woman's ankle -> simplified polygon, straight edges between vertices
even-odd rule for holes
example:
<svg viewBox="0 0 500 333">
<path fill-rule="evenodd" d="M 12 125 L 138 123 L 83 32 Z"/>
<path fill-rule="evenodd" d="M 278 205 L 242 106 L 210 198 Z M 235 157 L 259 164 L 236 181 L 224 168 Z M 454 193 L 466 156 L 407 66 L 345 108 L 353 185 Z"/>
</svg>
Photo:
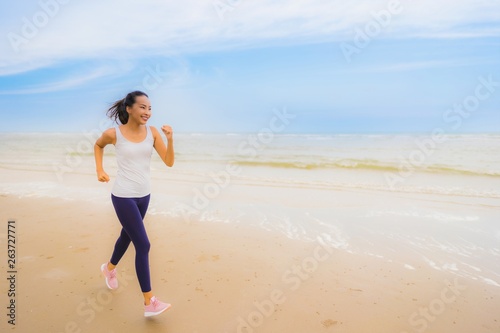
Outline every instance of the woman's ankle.
<svg viewBox="0 0 500 333">
<path fill-rule="evenodd" d="M 151 299 L 153 296 L 152 291 L 149 292 L 147 292 L 143 293 L 144 299 L 144 303 L 146 306 L 151 304 Z"/>
</svg>

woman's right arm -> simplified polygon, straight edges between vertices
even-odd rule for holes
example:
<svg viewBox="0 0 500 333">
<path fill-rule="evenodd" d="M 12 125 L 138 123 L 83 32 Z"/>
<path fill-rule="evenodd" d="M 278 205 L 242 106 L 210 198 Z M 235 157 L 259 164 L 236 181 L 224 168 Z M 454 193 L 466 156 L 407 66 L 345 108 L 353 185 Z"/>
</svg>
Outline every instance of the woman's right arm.
<svg viewBox="0 0 500 333">
<path fill-rule="evenodd" d="M 104 171 L 103 166 L 103 161 L 104 149 L 106 145 L 111 144 L 116 144 L 116 132 L 114 127 L 103 132 L 103 134 L 97 140 L 94 146 L 94 151 L 96 167 L 97 177 L 100 182 L 108 182 L 110 179 L 106 172 Z"/>
</svg>

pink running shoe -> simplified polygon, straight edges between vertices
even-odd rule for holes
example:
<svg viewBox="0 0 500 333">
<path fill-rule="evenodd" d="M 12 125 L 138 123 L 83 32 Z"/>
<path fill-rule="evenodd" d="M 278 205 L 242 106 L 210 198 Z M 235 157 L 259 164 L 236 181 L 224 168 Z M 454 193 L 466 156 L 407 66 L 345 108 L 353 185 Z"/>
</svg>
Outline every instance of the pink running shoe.
<svg viewBox="0 0 500 333">
<path fill-rule="evenodd" d="M 101 265 L 101 270 L 105 278 L 105 280 L 106 284 L 109 289 L 113 290 L 118 288 L 118 281 L 116 275 L 116 269 L 111 270 L 110 272 L 107 268 L 107 263 Z"/>
<path fill-rule="evenodd" d="M 150 305 L 146 305 L 145 308 L 144 316 L 147 317 L 158 315 L 167 310 L 171 307 L 171 304 L 160 302 L 154 295 L 151 299 L 151 301 Z"/>
</svg>

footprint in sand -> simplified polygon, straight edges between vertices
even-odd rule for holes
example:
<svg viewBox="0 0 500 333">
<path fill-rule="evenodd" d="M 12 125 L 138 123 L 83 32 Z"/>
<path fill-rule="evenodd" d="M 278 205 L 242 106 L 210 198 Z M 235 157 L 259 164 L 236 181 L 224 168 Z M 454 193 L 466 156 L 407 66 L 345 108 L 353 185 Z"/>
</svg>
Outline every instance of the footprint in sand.
<svg viewBox="0 0 500 333">
<path fill-rule="evenodd" d="M 74 250 L 75 253 L 87 252 L 89 249 L 89 247 L 85 247 L 83 248 L 79 248 Z"/>
<path fill-rule="evenodd" d="M 328 328 L 338 323 L 338 322 L 331 319 L 327 319 L 327 320 L 322 321 L 322 325 L 326 328 Z"/>
</svg>

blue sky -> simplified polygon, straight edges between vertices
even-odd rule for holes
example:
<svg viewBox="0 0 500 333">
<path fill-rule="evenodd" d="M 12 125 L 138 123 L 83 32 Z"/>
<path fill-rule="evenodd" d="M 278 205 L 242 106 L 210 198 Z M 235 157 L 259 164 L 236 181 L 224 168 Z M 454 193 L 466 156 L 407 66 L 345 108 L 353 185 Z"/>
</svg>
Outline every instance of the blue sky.
<svg viewBox="0 0 500 333">
<path fill-rule="evenodd" d="M 275 109 L 285 109 L 296 116 L 284 132 L 315 133 L 346 133 L 417 132 L 428 133 L 437 128 L 450 132 L 500 132 L 500 2 L 483 0 L 444 0 L 440 1 L 376 0 L 341 1 L 337 0 L 282 1 L 260 0 L 173 1 L 167 0 L 125 1 L 101 1 L 41 0 L 10 3 L 0 10 L 0 91 L 0 132 L 81 132 L 100 128 L 107 107 L 129 91 L 139 89 L 149 93 L 153 109 L 152 125 L 171 124 L 176 132 L 257 132 L 268 125 Z M 466 105 L 468 110 L 461 114 L 452 109 Z"/>
</svg>

